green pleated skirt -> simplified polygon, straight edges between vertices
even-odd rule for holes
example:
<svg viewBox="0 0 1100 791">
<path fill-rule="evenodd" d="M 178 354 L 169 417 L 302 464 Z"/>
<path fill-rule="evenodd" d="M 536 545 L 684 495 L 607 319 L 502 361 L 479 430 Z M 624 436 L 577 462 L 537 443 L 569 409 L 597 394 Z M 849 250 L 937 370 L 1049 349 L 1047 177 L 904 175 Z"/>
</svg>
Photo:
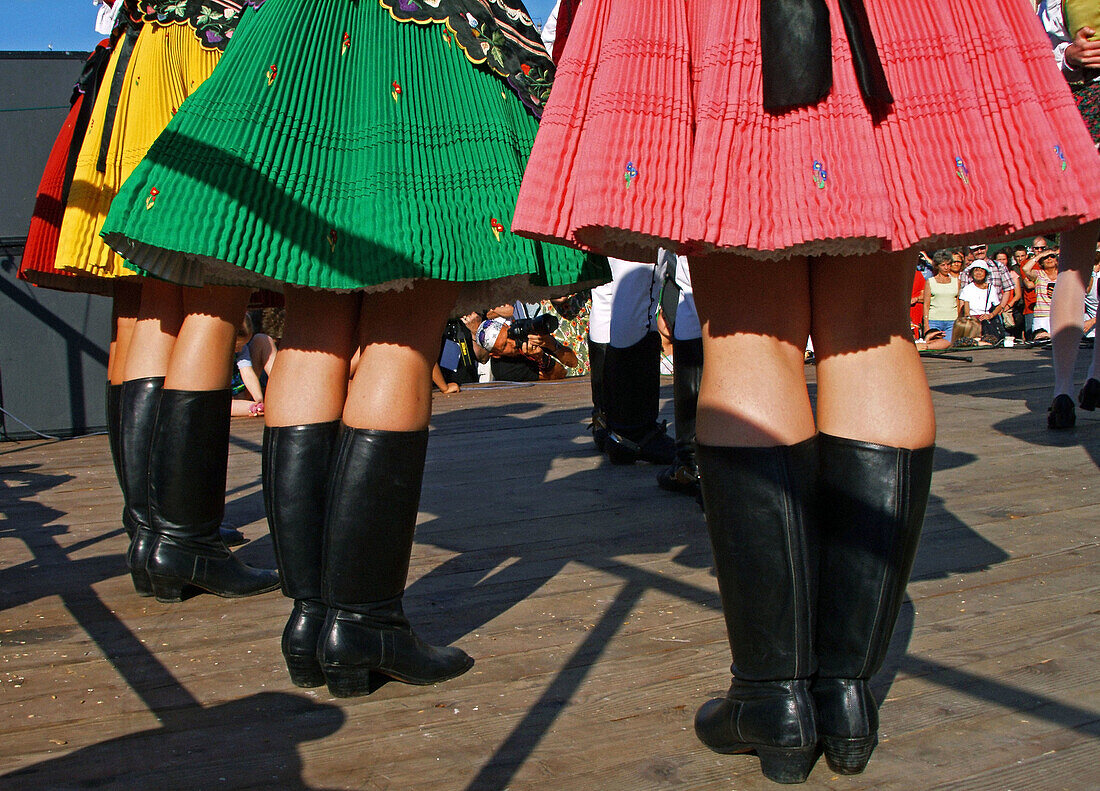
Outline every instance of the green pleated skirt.
<svg viewBox="0 0 1100 791">
<path fill-rule="evenodd" d="M 481 296 L 487 300 L 536 292 L 521 285 L 546 286 L 559 293 L 576 284 L 609 279 L 605 263 L 567 248 L 530 241 L 510 233 L 513 208 L 538 124 L 501 79 L 470 63 L 443 26 L 399 23 L 372 0 L 269 0 L 258 10 L 247 8 L 231 43 L 214 73 L 182 106 L 119 193 L 104 224 L 104 240 L 142 271 L 183 285 L 222 284 L 278 287 L 282 284 L 341 290 L 397 288 L 411 280 L 434 279 L 465 283 L 497 282 Z"/>
</svg>

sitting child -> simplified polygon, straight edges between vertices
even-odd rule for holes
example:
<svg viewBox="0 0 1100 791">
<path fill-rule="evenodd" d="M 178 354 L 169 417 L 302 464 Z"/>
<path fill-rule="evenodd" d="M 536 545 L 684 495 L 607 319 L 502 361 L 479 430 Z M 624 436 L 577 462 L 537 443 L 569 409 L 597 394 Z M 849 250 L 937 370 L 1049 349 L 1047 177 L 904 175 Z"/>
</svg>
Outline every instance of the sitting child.
<svg viewBox="0 0 1100 791">
<path fill-rule="evenodd" d="M 232 384 L 233 397 L 231 414 L 235 417 L 244 416 L 256 417 L 264 414 L 263 395 L 276 353 L 275 343 L 268 335 L 256 332 L 250 315 L 246 314 L 237 332 L 235 351 L 235 366 Z"/>
</svg>

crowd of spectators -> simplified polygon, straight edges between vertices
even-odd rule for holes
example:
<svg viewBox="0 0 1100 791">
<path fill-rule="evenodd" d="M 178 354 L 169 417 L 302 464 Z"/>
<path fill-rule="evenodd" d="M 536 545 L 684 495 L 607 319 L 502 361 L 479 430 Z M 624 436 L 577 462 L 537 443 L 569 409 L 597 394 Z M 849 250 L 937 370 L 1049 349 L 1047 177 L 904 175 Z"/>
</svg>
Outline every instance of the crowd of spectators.
<svg viewBox="0 0 1100 791">
<path fill-rule="evenodd" d="M 1024 344 L 1045 344 L 1050 342 L 1050 308 L 1058 273 L 1058 246 L 1046 237 L 1039 235 L 1026 244 L 1006 244 L 991 252 L 987 244 L 976 244 L 966 248 L 935 251 L 931 256 L 922 253 L 917 264 L 911 301 L 910 321 L 915 341 L 923 348 L 939 349 L 954 346 L 987 346 Z M 1087 338 L 1094 339 L 1097 296 L 1097 273 L 1100 269 L 1099 253 L 1085 303 L 1084 321 Z"/>
<path fill-rule="evenodd" d="M 985 244 L 921 253 L 916 265 L 911 301 L 910 322 L 915 342 L 922 349 L 980 346 L 1044 345 L 1050 342 L 1050 305 L 1058 275 L 1058 246 L 1049 238 L 1040 236 L 1023 243 L 1009 243 L 992 250 Z M 489 381 L 528 382 L 558 379 L 588 374 L 587 325 L 591 302 L 586 292 L 535 304 L 518 302 L 467 314 L 449 321 L 442 341 L 440 358 L 432 380 L 442 393 L 457 393 L 462 385 Z M 263 390 L 275 353 L 281 311 L 270 308 L 247 315 L 239 331 L 234 376 L 234 415 L 263 415 Z M 1100 255 L 1099 249 L 1084 303 L 1084 332 L 1090 344 L 1095 336 Z M 517 334 L 513 328 L 516 320 L 553 317 L 554 329 Z M 274 338 L 258 330 L 263 326 Z"/>
</svg>

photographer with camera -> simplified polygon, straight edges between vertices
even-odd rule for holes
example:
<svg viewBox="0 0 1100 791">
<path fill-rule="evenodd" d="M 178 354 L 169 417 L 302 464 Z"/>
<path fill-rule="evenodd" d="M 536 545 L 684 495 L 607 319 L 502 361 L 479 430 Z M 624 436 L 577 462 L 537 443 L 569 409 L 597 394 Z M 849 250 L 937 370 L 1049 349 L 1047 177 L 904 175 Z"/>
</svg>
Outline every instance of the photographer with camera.
<svg viewBox="0 0 1100 791">
<path fill-rule="evenodd" d="M 577 355 L 572 349 L 558 341 L 552 334 L 558 327 L 558 319 L 550 314 L 542 314 L 531 318 L 515 318 L 510 321 L 499 317 L 485 320 L 479 327 L 475 336 L 476 342 L 491 353 L 493 377 L 498 381 L 529 381 L 565 379 L 567 367 L 575 367 L 578 363 Z"/>
</svg>

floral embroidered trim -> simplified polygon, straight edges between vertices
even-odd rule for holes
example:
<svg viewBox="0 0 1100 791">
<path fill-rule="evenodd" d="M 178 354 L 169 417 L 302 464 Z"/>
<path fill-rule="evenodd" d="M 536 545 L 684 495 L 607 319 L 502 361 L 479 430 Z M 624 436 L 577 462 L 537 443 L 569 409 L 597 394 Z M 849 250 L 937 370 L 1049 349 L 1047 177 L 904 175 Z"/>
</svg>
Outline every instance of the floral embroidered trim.
<svg viewBox="0 0 1100 791">
<path fill-rule="evenodd" d="M 136 19 L 163 25 L 177 24 L 189 26 L 205 49 L 223 51 L 231 38 L 244 8 L 250 6 L 259 8 L 265 0 L 139 0 L 136 4 Z"/>
<path fill-rule="evenodd" d="M 159 194 L 159 190 L 155 188 L 151 188 L 149 194 L 146 199 L 145 204 L 147 210 L 152 209 L 155 204 L 157 198 Z"/>
<path fill-rule="evenodd" d="M 825 189 L 827 185 L 828 174 L 823 164 L 820 160 L 815 159 L 813 162 L 813 177 L 815 185 L 819 189 Z"/>
<path fill-rule="evenodd" d="M 490 224 L 497 241 L 501 241 L 501 235 L 505 229 L 504 227 L 497 218 L 490 218 Z"/>
<path fill-rule="evenodd" d="M 485 65 L 495 74 L 503 79 L 536 117 L 540 117 L 553 83 L 554 65 L 544 48 L 539 35 L 520 0 L 378 0 L 381 6 L 387 9 L 394 20 L 405 23 L 445 25 L 443 40 L 449 46 L 452 39 L 459 45 L 470 62 L 477 65 Z"/>
<path fill-rule="evenodd" d="M 1061 145 L 1055 145 L 1054 150 L 1060 161 L 1060 169 L 1064 172 L 1068 167 L 1068 163 Z"/>
</svg>

